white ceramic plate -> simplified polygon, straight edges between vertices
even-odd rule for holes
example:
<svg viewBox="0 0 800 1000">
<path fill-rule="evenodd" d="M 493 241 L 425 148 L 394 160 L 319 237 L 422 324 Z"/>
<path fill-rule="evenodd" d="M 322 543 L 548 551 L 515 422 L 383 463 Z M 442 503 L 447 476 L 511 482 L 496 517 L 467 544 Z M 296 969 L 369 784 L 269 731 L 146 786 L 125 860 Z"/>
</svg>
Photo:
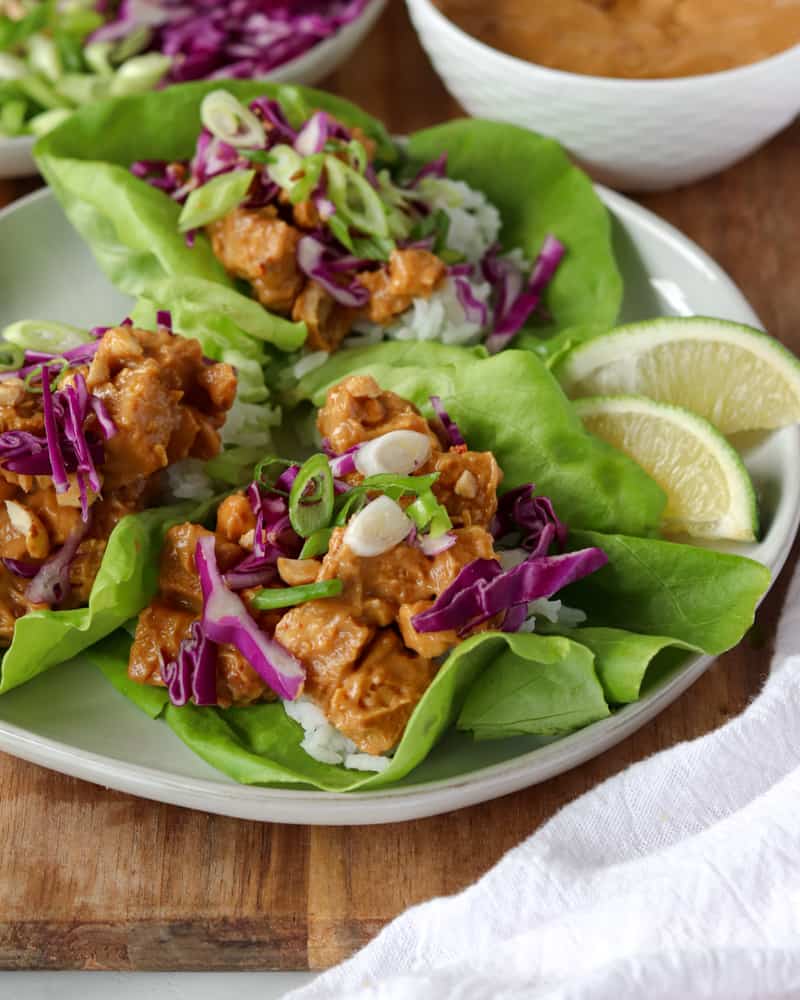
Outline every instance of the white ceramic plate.
<svg viewBox="0 0 800 1000">
<path fill-rule="evenodd" d="M 313 85 L 334 71 L 347 60 L 376 21 L 385 7 L 387 0 L 371 0 L 360 17 L 335 34 L 298 57 L 286 63 L 263 78 L 274 82 Z M 0 178 L 33 176 L 39 171 L 31 154 L 35 138 L 28 136 L 9 138 L 0 137 Z"/>
<path fill-rule="evenodd" d="M 90 665 L 78 661 L 52 670 L 0 699 L 0 750 L 93 782 L 153 799 L 239 817 L 269 821 L 320 824 L 367 824 L 423 817 L 491 799 L 541 781 L 591 758 L 635 731 L 674 700 L 708 668 L 711 657 L 697 657 L 638 701 L 606 719 L 560 740 L 548 742 L 531 737 L 477 744 L 464 734 L 450 733 L 415 772 L 392 790 L 351 795 L 242 786 L 213 770 L 186 748 L 164 724 L 152 722 L 114 690 Z M 21 318 L 58 319 L 87 327 L 119 321 L 131 303 L 107 282 L 51 194 L 45 190 L 22 200 L 0 214 L 0 326 Z M 655 216 L 625 198 L 602 189 L 600 193 L 615 218 L 616 249 L 627 287 L 622 319 L 701 313 L 756 324 L 757 318 L 732 282 L 697 246 Z M 763 561 L 776 576 L 788 554 L 800 516 L 799 430 L 791 427 L 770 437 L 745 457 L 759 491 L 766 534 L 760 545 L 728 547 Z"/>
</svg>

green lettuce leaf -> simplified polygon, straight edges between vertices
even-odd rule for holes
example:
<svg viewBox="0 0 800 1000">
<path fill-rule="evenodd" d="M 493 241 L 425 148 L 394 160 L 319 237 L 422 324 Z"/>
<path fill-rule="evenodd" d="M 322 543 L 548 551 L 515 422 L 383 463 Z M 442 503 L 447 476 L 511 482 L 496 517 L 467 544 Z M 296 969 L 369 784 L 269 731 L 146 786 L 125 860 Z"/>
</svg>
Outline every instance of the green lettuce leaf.
<svg viewBox="0 0 800 1000">
<path fill-rule="evenodd" d="M 384 343 L 338 354 L 300 381 L 291 399 L 308 398 L 317 406 L 323 404 L 327 388 L 347 372 L 371 373 L 381 386 L 413 401 L 429 417 L 433 415 L 428 397 L 438 394 L 473 450 L 492 450 L 504 472 L 503 489 L 534 481 L 538 491 L 551 498 L 559 515 L 568 525 L 644 535 L 657 529 L 665 501 L 662 491 L 637 464 L 586 431 L 546 366 L 530 352 L 507 350 L 491 358 L 481 358 L 464 349 L 423 342 Z"/>
<path fill-rule="evenodd" d="M 471 685 L 493 662 L 518 661 L 526 672 L 542 674 L 541 683 L 533 685 L 528 698 L 531 713 L 540 719 L 539 728 L 515 730 L 519 732 L 555 733 L 586 724 L 609 714 L 591 665 L 593 655 L 565 638 L 487 633 L 469 639 L 450 655 L 413 713 L 389 768 L 379 775 L 353 771 L 315 761 L 300 747 L 304 731 L 275 703 L 222 710 L 189 705 L 179 708 L 169 704 L 165 691 L 136 684 L 126 677 L 130 637 L 120 630 L 90 651 L 89 657 L 116 688 L 152 718 L 161 717 L 184 742 L 208 763 L 236 780 L 247 784 L 308 785 L 331 791 L 373 790 L 401 779 L 421 762 L 456 718 Z M 565 676 L 559 677 L 559 664 Z"/>
<path fill-rule="evenodd" d="M 588 624 L 616 628 L 652 636 L 669 637 L 710 654 L 719 654 L 735 645 L 752 624 L 756 607 L 769 586 L 771 573 L 764 565 L 746 558 L 699 547 L 649 538 L 639 538 L 578 530 L 570 532 L 568 546 L 572 549 L 598 545 L 610 558 L 606 566 L 563 591 L 560 595 L 568 606 L 582 609 L 589 617 Z"/>
<path fill-rule="evenodd" d="M 196 517 L 203 510 L 193 503 L 151 510 L 123 518 L 112 532 L 86 607 L 68 611 L 32 611 L 17 620 L 12 643 L 0 661 L 0 694 L 20 685 L 53 666 L 64 662 L 114 631 L 129 618 L 136 614 L 152 599 L 157 589 L 159 554 L 164 533 L 171 524 Z"/>
<path fill-rule="evenodd" d="M 469 692 L 457 723 L 459 729 L 471 731 L 476 739 L 495 739 L 527 734 L 550 736 L 564 735 L 608 716 L 610 712 L 594 667 L 594 657 L 589 649 L 567 638 L 534 634 L 511 634 L 507 638 L 508 647 L 479 676 Z"/>
<path fill-rule="evenodd" d="M 612 250 L 610 218 L 586 174 L 572 165 L 558 142 L 515 126 L 482 120 L 456 120 L 412 135 L 407 152 L 417 161 L 428 161 L 446 151 L 448 155 L 448 174 L 485 193 L 500 212 L 502 220 L 501 241 L 504 248 L 521 247 L 531 260 L 538 252 L 546 235 L 551 233 L 563 242 L 568 250 L 544 296 L 544 304 L 551 319 L 545 322 L 530 321 L 514 341 L 514 347 L 533 349 L 544 356 L 550 353 L 549 339 L 561 334 L 551 348 L 562 352 L 565 343 L 609 330 L 615 324 L 622 300 L 622 282 Z"/>
<path fill-rule="evenodd" d="M 624 704 L 638 700 L 645 684 L 645 679 L 661 675 L 685 660 L 689 652 L 703 652 L 700 648 L 678 640 L 662 636 L 643 635 L 621 629 L 597 627 L 587 627 L 563 630 L 553 626 L 537 624 L 537 631 L 547 635 L 560 634 L 579 643 L 593 653 L 595 669 L 609 704 Z"/>
</svg>

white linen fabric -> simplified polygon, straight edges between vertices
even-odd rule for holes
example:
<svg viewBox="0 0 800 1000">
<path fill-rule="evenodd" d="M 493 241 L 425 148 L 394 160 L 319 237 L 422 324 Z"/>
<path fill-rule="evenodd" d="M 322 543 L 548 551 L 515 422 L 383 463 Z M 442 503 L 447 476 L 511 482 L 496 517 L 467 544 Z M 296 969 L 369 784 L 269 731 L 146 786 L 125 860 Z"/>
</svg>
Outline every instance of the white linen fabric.
<svg viewBox="0 0 800 1000">
<path fill-rule="evenodd" d="M 291 1000 L 539 1000 L 718 998 L 724 1000 L 800 998 L 800 570 L 793 579 L 779 629 L 771 673 L 763 691 L 741 716 L 701 739 L 675 746 L 635 765 L 576 800 L 505 857 L 476 884 L 456 896 L 432 900 L 403 913 L 357 955 L 290 995 Z"/>
</svg>

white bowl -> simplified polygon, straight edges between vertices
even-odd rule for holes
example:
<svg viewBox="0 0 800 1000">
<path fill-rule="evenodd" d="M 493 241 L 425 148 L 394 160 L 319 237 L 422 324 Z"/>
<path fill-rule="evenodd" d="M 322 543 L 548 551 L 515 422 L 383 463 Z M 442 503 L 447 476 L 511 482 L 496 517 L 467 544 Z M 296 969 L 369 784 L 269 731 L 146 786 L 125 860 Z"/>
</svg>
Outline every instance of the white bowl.
<svg viewBox="0 0 800 1000">
<path fill-rule="evenodd" d="M 7 138 L 0 136 L 0 179 L 5 178 L 33 176 L 37 173 L 37 168 L 31 152 L 36 138 L 28 135 Z"/>
<path fill-rule="evenodd" d="M 302 55 L 284 64 L 265 76 L 270 81 L 312 85 L 333 72 L 350 57 L 352 53 L 375 23 L 385 7 L 387 0 L 372 0 L 357 19 Z M 0 137 L 0 178 L 33 176 L 39 171 L 31 154 L 35 138 L 30 135 L 11 138 Z"/>
<path fill-rule="evenodd" d="M 429 0 L 406 0 L 418 37 L 448 89 L 472 116 L 511 122 L 557 138 L 596 179 L 615 187 L 631 190 L 660 190 L 692 182 L 728 167 L 758 147 L 791 122 L 800 109 L 800 44 L 757 63 L 722 72 L 667 80 L 624 80 L 582 75 L 549 69 L 509 56 L 475 39 L 446 18 Z"/>
</svg>

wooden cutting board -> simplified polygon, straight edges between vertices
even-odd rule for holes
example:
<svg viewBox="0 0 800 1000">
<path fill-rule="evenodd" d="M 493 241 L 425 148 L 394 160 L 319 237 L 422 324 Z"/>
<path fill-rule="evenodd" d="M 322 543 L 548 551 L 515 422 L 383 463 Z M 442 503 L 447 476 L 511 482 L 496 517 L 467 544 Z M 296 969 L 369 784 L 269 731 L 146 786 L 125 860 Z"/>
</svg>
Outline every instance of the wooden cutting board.
<svg viewBox="0 0 800 1000">
<path fill-rule="evenodd" d="M 595 760 L 537 787 L 450 815 L 393 826 L 354 828 L 307 828 L 244 822 L 149 802 L 100 788 L 0 755 L 0 968 L 78 968 L 176 970 L 207 969 L 322 969 L 350 955 L 402 909 L 436 894 L 457 892 L 481 875 L 504 853 L 578 795 L 633 762 L 680 741 L 700 736 L 740 712 L 761 687 L 788 578 L 786 570 L 759 612 L 757 626 L 740 647 L 720 659 L 683 697 L 641 731 Z M 800 352 L 800 291 L 798 250 L 800 127 L 795 126 L 748 160 L 723 175 L 687 189 L 639 199 L 697 241 L 728 270 L 772 332 Z M 399 0 L 395 0 L 349 65 L 327 83 L 384 119 L 394 133 L 404 133 L 458 114 L 422 53 Z M 0 183 L 0 206 L 32 189 L 36 182 Z"/>
</svg>

